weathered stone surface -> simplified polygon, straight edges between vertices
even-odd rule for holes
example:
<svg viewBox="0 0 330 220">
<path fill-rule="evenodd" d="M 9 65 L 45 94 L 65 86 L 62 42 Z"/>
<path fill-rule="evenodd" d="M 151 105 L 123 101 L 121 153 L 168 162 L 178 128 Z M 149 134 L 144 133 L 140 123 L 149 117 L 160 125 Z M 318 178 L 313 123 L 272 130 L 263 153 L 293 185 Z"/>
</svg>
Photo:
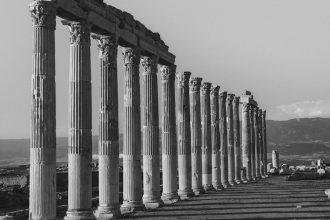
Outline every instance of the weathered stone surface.
<svg viewBox="0 0 330 220">
<path fill-rule="evenodd" d="M 212 86 L 210 94 L 211 98 L 211 130 L 212 158 L 212 185 L 214 189 L 219 190 L 223 189 L 221 182 L 220 158 L 220 148 L 219 117 L 219 91 L 220 87 L 218 86 Z"/>
<path fill-rule="evenodd" d="M 176 68 L 173 64 L 173 66 L 162 65 L 160 69 L 161 76 L 162 92 L 162 113 L 161 115 L 162 119 L 161 123 L 162 129 L 162 166 L 163 184 L 162 199 L 164 203 L 169 204 L 176 202 L 180 199 L 177 193 L 177 159 L 176 128 L 175 105 L 175 72 Z"/>
<path fill-rule="evenodd" d="M 101 66 L 100 100 L 99 119 L 99 141 L 98 146 L 99 158 L 99 204 L 97 212 L 97 217 L 104 219 L 108 219 L 112 217 L 120 216 L 119 193 L 119 154 L 118 107 L 118 96 L 117 73 L 117 41 L 115 35 L 105 36 L 97 36 L 95 35 L 92 37 L 98 41 L 99 55 Z"/>
<path fill-rule="evenodd" d="M 272 153 L 272 164 L 274 168 L 279 169 L 279 152 L 277 150 L 273 150 Z"/>
<path fill-rule="evenodd" d="M 202 78 L 194 77 L 190 79 L 190 112 L 191 136 L 191 158 L 192 164 L 191 162 L 192 172 L 192 189 L 195 195 L 199 195 L 204 192 L 202 184 L 202 170 L 201 141 L 201 137 L 202 133 L 201 128 L 201 118 L 200 95 L 200 90 Z"/>
<path fill-rule="evenodd" d="M 141 75 L 142 81 L 141 89 L 142 93 L 142 141 L 143 163 L 143 202 L 147 209 L 157 208 L 161 205 L 160 194 L 160 178 L 159 155 L 159 129 L 158 106 L 158 97 L 157 74 L 157 65 L 158 61 L 156 56 L 142 56 L 141 61 L 142 71 Z"/>
<path fill-rule="evenodd" d="M 92 205 L 92 172 L 90 164 L 92 161 L 92 116 L 91 77 L 90 54 L 90 27 L 84 22 L 75 22 L 63 21 L 63 23 L 69 27 L 70 35 L 70 61 L 69 83 L 69 143 L 68 168 L 69 183 L 68 190 L 68 209 L 66 219 L 94 219 L 91 207 Z"/>
<path fill-rule="evenodd" d="M 191 142 L 190 119 L 189 81 L 191 74 L 190 72 L 184 72 L 182 73 L 177 73 L 176 77 L 177 81 L 177 97 L 176 101 L 177 111 L 177 132 L 178 154 L 178 170 L 179 186 L 178 193 L 181 199 L 183 200 L 193 196 L 191 185 L 192 180 L 191 171 Z"/>
<path fill-rule="evenodd" d="M 254 121 L 255 107 L 252 103 L 250 110 L 250 121 L 251 129 L 250 127 L 251 132 L 250 133 L 251 137 L 250 141 L 251 157 L 251 177 L 254 182 L 256 179 L 256 162 L 255 158 L 256 154 L 255 147 L 255 136 Z"/>
<path fill-rule="evenodd" d="M 30 185 L 29 208 L 29 217 L 31 220 L 36 219 L 56 219 L 56 124 L 56 109 L 55 76 L 55 41 L 56 9 L 54 2 L 35 1 L 29 5 L 33 23 L 33 44 L 32 67 L 32 91 L 31 131 L 30 154 Z"/>
<path fill-rule="evenodd" d="M 225 188 L 229 187 L 228 178 L 228 155 L 227 134 L 227 123 L 226 104 L 227 92 L 225 91 L 220 93 L 219 98 L 219 115 L 220 123 L 219 127 L 220 131 L 220 147 L 221 175 L 221 183 L 224 188 Z"/>
<path fill-rule="evenodd" d="M 142 202 L 142 181 L 141 158 L 141 141 L 140 108 L 140 85 L 139 74 L 140 52 L 139 48 L 133 48 L 127 47 L 123 49 L 124 65 L 125 65 L 124 86 L 124 121 L 123 162 L 123 203 L 121 207 L 121 212 L 133 212 L 139 210 L 143 210 L 145 207 Z"/>
<path fill-rule="evenodd" d="M 262 138 L 263 144 L 263 163 L 265 164 L 264 168 L 264 172 L 267 178 L 267 168 L 266 164 L 268 163 L 267 158 L 267 135 L 266 118 L 266 112 L 264 109 L 262 116 L 262 136 L 263 140 Z"/>
<path fill-rule="evenodd" d="M 233 115 L 233 120 L 234 140 L 234 150 L 235 170 L 235 181 L 238 185 L 239 184 L 242 182 L 241 177 L 242 160 L 241 151 L 241 138 L 240 140 L 241 135 L 240 124 L 241 124 L 239 116 L 239 109 L 240 101 L 240 97 L 236 96 L 235 96 L 234 100 Z"/>
<path fill-rule="evenodd" d="M 242 181 L 246 183 L 247 182 L 251 181 L 252 177 L 251 176 L 251 134 L 250 113 L 250 107 L 251 109 L 250 101 L 250 97 L 243 93 L 242 98 L 242 171 L 243 169 Z"/>
<path fill-rule="evenodd" d="M 259 109 L 258 107 L 254 107 L 253 118 L 254 116 L 254 137 L 255 143 L 254 147 L 255 151 L 255 173 L 256 179 L 260 179 L 261 178 L 260 165 L 260 146 L 261 148 L 260 135 L 259 118 Z"/>
<path fill-rule="evenodd" d="M 233 106 L 234 94 L 228 94 L 227 96 L 226 103 L 226 107 L 227 119 L 226 117 L 227 125 L 227 133 L 228 153 L 228 181 L 231 186 L 235 185 L 235 180 L 234 182 L 235 174 L 235 167 L 234 148 L 234 132 L 233 112 Z"/>
<path fill-rule="evenodd" d="M 211 155 L 212 151 L 211 146 L 211 123 L 210 100 L 210 91 L 212 84 L 207 82 L 202 83 L 201 92 L 201 114 L 202 136 L 202 183 L 205 191 L 213 189 L 212 184 L 212 164 Z"/>
</svg>

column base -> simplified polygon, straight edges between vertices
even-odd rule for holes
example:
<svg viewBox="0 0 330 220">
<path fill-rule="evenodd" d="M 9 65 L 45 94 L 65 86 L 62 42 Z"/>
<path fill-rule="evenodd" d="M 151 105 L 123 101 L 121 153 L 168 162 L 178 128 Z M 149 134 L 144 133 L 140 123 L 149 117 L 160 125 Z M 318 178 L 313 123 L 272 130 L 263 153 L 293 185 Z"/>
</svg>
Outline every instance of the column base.
<svg viewBox="0 0 330 220">
<path fill-rule="evenodd" d="M 223 190 L 223 189 L 222 185 L 218 184 L 213 184 L 213 188 L 217 191 L 219 191 Z"/>
<path fill-rule="evenodd" d="M 0 220 L 13 220 L 15 219 L 11 216 L 5 215 L 7 216 L 0 216 Z M 27 220 L 44 220 L 45 218 L 44 217 L 36 218 L 29 217 L 29 219 Z M 56 220 L 56 218 L 47 218 L 47 220 Z"/>
<path fill-rule="evenodd" d="M 155 209 L 161 207 L 164 203 L 160 200 L 161 199 L 153 196 L 152 196 L 143 196 L 143 203 L 147 210 L 148 209 Z"/>
<path fill-rule="evenodd" d="M 187 189 L 183 190 L 178 190 L 178 194 L 180 198 L 180 200 L 186 200 L 193 197 L 194 195 L 193 191 L 190 189 Z"/>
<path fill-rule="evenodd" d="M 113 207 L 103 206 L 99 206 L 95 213 L 95 216 L 100 220 L 107 220 L 118 217 L 121 215 L 119 206 Z"/>
<path fill-rule="evenodd" d="M 214 191 L 215 190 L 212 185 L 206 184 L 203 186 L 205 192 L 206 191 Z"/>
<path fill-rule="evenodd" d="M 68 212 L 67 210 L 66 217 L 65 215 L 64 220 L 94 220 L 96 219 L 94 215 L 93 214 L 92 210 L 77 211 L 75 210 L 69 210 Z"/>
<path fill-rule="evenodd" d="M 181 199 L 180 198 L 177 193 L 171 193 L 167 194 L 163 194 L 161 197 L 162 200 L 164 204 L 168 204 L 167 205 L 176 203 L 177 202 Z"/>
<path fill-rule="evenodd" d="M 125 213 L 131 213 L 139 211 L 144 211 L 146 209 L 144 205 L 141 201 L 124 201 L 120 208 L 120 210 L 122 214 Z"/>
<path fill-rule="evenodd" d="M 221 183 L 223 188 L 225 189 L 230 187 L 230 184 L 227 182 L 223 182 L 225 183 Z"/>
<path fill-rule="evenodd" d="M 205 193 L 204 189 L 202 188 L 204 187 L 199 187 L 194 189 L 193 188 L 193 192 L 195 196 L 198 196 Z"/>
<path fill-rule="evenodd" d="M 236 184 L 236 182 L 234 181 L 229 181 L 229 185 L 231 186 L 235 186 Z"/>
<path fill-rule="evenodd" d="M 235 179 L 235 182 L 237 185 L 242 184 L 242 181 L 237 179 L 236 181 Z"/>
</svg>

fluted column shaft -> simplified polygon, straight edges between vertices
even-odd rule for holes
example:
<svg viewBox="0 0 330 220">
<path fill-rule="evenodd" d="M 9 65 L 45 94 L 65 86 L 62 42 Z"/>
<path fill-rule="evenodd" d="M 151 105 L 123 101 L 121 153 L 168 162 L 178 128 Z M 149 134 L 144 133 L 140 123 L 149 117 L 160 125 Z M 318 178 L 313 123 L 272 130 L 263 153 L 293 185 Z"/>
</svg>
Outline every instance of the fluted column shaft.
<svg viewBox="0 0 330 220">
<path fill-rule="evenodd" d="M 266 119 L 266 111 L 263 111 L 262 118 L 262 130 L 263 136 L 262 134 L 263 146 L 263 157 L 264 169 L 264 173 L 266 177 L 267 173 L 267 136 Z"/>
<path fill-rule="evenodd" d="M 220 114 L 219 112 L 220 122 L 219 128 L 220 130 L 220 152 L 221 172 L 221 183 L 224 188 L 226 188 L 229 186 L 228 179 L 228 154 L 227 125 L 226 101 L 227 97 L 227 92 L 221 92 L 219 96 L 219 102 L 220 100 L 219 106 L 220 110 L 219 108 Z"/>
<path fill-rule="evenodd" d="M 265 178 L 264 167 L 265 166 L 263 157 L 264 157 L 263 139 L 262 120 L 262 116 L 263 112 L 262 109 L 259 109 L 258 116 L 258 120 L 259 136 L 259 146 L 260 152 L 259 156 L 260 166 L 260 174 L 262 178 Z"/>
<path fill-rule="evenodd" d="M 233 127 L 234 129 L 233 116 L 233 102 L 234 96 L 233 94 L 229 94 L 228 93 L 226 102 L 227 122 L 227 133 L 228 153 L 228 181 L 230 185 L 235 185 L 234 179 L 235 177 L 235 167 L 234 148 L 234 132 Z"/>
<path fill-rule="evenodd" d="M 210 100 L 210 95 L 211 83 L 204 82 L 202 85 L 201 92 L 201 115 L 202 137 L 202 183 L 205 191 L 206 190 L 210 190 L 213 188 L 212 185 L 212 163 L 211 156 L 212 152 L 211 133 L 211 123 Z"/>
<path fill-rule="evenodd" d="M 201 151 L 201 137 L 202 133 L 201 128 L 201 118 L 200 95 L 200 90 L 202 78 L 195 77 L 190 79 L 190 111 L 191 123 L 190 121 L 191 127 L 191 152 L 192 184 L 192 189 L 196 196 L 204 192 L 202 184 L 202 167 L 201 158 L 202 160 Z"/>
<path fill-rule="evenodd" d="M 239 109 L 240 101 L 240 97 L 236 96 L 234 99 L 233 118 L 234 128 L 234 150 L 235 170 L 235 182 L 238 184 L 242 183 L 241 182 L 241 166 L 242 168 L 241 143 L 240 137 L 241 135 L 240 126 Z"/>
<path fill-rule="evenodd" d="M 162 166 L 163 186 L 162 199 L 166 204 L 170 204 L 178 201 L 177 186 L 177 157 L 176 128 L 175 105 L 175 71 L 176 67 L 174 66 L 163 65 L 160 69 L 161 74 L 162 92 L 162 113 L 161 115 L 162 119 L 161 123 L 162 127 Z"/>
<path fill-rule="evenodd" d="M 31 108 L 30 167 L 29 217 L 31 220 L 52 219 L 56 219 L 56 109 L 55 76 L 55 34 L 54 34 L 56 23 L 56 9 L 53 2 L 35 1 L 29 6 L 33 21 L 33 36 L 32 75 L 32 97 Z"/>
<path fill-rule="evenodd" d="M 158 60 L 156 56 L 143 56 L 141 59 L 142 71 L 141 75 L 142 81 L 141 89 L 142 93 L 142 134 L 143 136 L 142 141 L 143 163 L 143 187 L 144 191 L 143 198 L 143 202 L 146 208 L 157 208 L 160 204 L 160 187 L 159 142 L 159 129 L 158 106 L 157 70 L 157 64 Z"/>
<path fill-rule="evenodd" d="M 191 142 L 190 119 L 190 113 L 189 90 L 189 81 L 191 74 L 190 72 L 186 72 L 182 73 L 178 73 L 176 76 L 177 80 L 177 97 L 176 101 L 177 111 L 177 118 L 176 116 L 177 123 L 177 127 L 178 161 L 178 168 L 179 188 L 178 193 L 181 199 L 186 199 L 193 196 L 191 185 L 192 178 L 191 175 Z"/>
<path fill-rule="evenodd" d="M 251 151 L 251 176 L 253 180 L 256 180 L 256 161 L 255 156 L 256 158 L 255 143 L 255 137 L 254 118 L 255 106 L 251 105 L 250 112 L 250 117 L 251 133 L 251 140 L 250 138 L 251 144 L 250 143 Z"/>
<path fill-rule="evenodd" d="M 108 217 L 117 216 L 120 214 L 119 209 L 119 150 L 118 111 L 118 94 L 117 71 L 117 47 L 118 47 L 115 34 L 108 36 L 94 36 L 92 37 L 98 40 L 98 46 L 100 51 L 99 55 L 101 66 L 100 106 L 99 113 L 99 140 L 98 144 L 99 160 L 99 202 L 98 213 L 99 217 Z"/>
<path fill-rule="evenodd" d="M 220 136 L 219 129 L 219 91 L 220 87 L 218 86 L 213 86 L 211 89 L 210 95 L 211 103 L 211 133 L 212 155 L 212 186 L 217 190 L 221 190 L 222 188 L 221 181 L 220 160 L 220 139 L 219 134 Z"/>
<path fill-rule="evenodd" d="M 255 166 L 256 178 L 259 179 L 261 178 L 260 165 L 260 145 L 260 137 L 259 120 L 259 109 L 260 108 L 256 107 L 254 109 L 254 122 L 255 146 Z"/>
<path fill-rule="evenodd" d="M 69 93 L 69 144 L 68 167 L 68 177 L 69 181 L 68 192 L 68 209 L 66 219 L 94 219 L 91 208 L 92 204 L 92 172 L 90 164 L 92 161 L 92 110 L 91 77 L 90 48 L 90 29 L 86 22 L 72 22 L 64 21 L 63 23 L 69 27 L 70 33 L 70 52 Z"/>
<path fill-rule="evenodd" d="M 140 102 L 140 85 L 139 74 L 140 52 L 139 48 L 133 48 L 127 47 L 123 49 L 124 64 L 125 66 L 124 81 L 124 124 L 123 147 L 123 203 L 121 207 L 122 212 L 130 212 L 144 209 L 144 206 L 142 202 L 142 181 L 141 158 L 141 147 Z"/>
<path fill-rule="evenodd" d="M 242 105 L 242 166 L 243 170 L 242 179 L 243 182 L 247 182 L 251 181 L 251 146 L 250 148 L 251 142 L 250 113 L 250 106 L 249 102 L 243 102 Z"/>
</svg>

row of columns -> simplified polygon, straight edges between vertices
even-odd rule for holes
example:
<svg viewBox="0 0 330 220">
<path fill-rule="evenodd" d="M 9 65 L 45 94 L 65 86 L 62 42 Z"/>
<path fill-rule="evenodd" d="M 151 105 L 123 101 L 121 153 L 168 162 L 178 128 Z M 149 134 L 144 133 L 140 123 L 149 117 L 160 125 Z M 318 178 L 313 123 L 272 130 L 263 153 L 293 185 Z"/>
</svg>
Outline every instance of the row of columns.
<svg viewBox="0 0 330 220">
<path fill-rule="evenodd" d="M 159 61 L 157 56 L 145 53 L 138 47 L 125 47 L 123 51 L 124 67 L 123 178 L 123 205 L 119 205 L 119 149 L 117 63 L 116 62 L 118 45 L 116 35 L 91 35 L 98 41 L 101 75 L 99 119 L 99 206 L 95 215 L 105 220 L 124 212 L 156 208 L 164 204 L 170 204 L 214 189 L 219 190 L 243 182 L 249 182 L 266 176 L 265 167 L 267 157 L 265 112 L 258 108 L 251 94 L 246 92 L 244 96 L 242 111 L 242 145 L 239 112 L 240 98 L 226 92 L 219 93 L 220 87 L 207 82 L 202 82 L 202 78 L 192 77 L 190 72 L 177 73 L 174 65 L 160 65 L 162 107 L 161 112 L 161 132 L 159 129 L 157 67 Z M 32 90 L 31 163 L 30 170 L 30 219 L 56 219 L 56 175 L 55 52 L 55 41 L 54 37 L 56 12 L 53 2 L 35 1 L 30 6 L 33 19 L 34 35 Z M 95 219 L 91 208 L 92 194 L 92 171 L 90 165 L 92 161 L 92 117 L 90 45 L 91 27 L 85 21 L 62 21 L 69 28 L 70 38 L 69 105 L 68 194 L 68 210 L 65 219 Z M 160 195 L 160 166 L 159 137 L 161 137 L 162 180 L 162 195 Z M 140 78 L 142 84 L 140 93 Z"/>
</svg>

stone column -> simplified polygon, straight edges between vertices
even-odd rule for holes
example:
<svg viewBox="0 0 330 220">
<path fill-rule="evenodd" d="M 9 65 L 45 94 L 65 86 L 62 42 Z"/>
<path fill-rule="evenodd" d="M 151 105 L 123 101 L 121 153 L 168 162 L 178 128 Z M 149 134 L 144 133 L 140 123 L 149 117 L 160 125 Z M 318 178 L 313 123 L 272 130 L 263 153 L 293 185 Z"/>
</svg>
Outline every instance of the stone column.
<svg viewBox="0 0 330 220">
<path fill-rule="evenodd" d="M 160 176 L 159 153 L 159 129 L 158 106 L 158 98 L 157 75 L 157 66 L 158 58 L 155 56 L 142 56 L 141 61 L 142 71 L 141 75 L 142 81 L 142 118 L 142 134 L 143 136 L 142 141 L 143 163 L 143 187 L 144 191 L 143 198 L 143 202 L 146 208 L 151 209 L 159 207 L 161 203 L 160 196 Z"/>
<path fill-rule="evenodd" d="M 177 97 L 176 101 L 177 111 L 177 132 L 178 154 L 178 168 L 179 188 L 178 193 L 181 199 L 186 199 L 193 196 L 193 192 L 191 186 L 192 177 L 191 176 L 191 147 L 190 114 L 189 91 L 189 81 L 191 74 L 190 72 L 185 72 L 183 73 L 179 73 L 176 75 L 177 81 Z"/>
<path fill-rule="evenodd" d="M 250 112 L 250 122 L 251 128 L 250 126 L 251 134 L 250 144 L 251 154 L 251 159 L 250 157 L 251 163 L 251 176 L 253 181 L 257 180 L 256 179 L 256 165 L 255 154 L 256 156 L 255 147 L 255 135 L 254 122 L 254 118 L 255 106 L 253 105 L 251 105 Z"/>
<path fill-rule="evenodd" d="M 222 188 L 221 182 L 220 161 L 220 152 L 219 121 L 219 91 L 220 87 L 218 86 L 213 86 L 210 93 L 211 97 L 211 137 L 212 143 L 211 141 L 212 147 L 212 184 L 213 188 L 217 190 L 221 190 Z"/>
<path fill-rule="evenodd" d="M 162 82 L 162 120 L 162 168 L 163 186 L 162 199 L 165 204 L 169 204 L 177 202 L 179 198 L 177 192 L 177 155 L 176 132 L 175 102 L 175 71 L 176 67 L 173 65 L 169 66 L 164 64 L 160 69 Z"/>
<path fill-rule="evenodd" d="M 261 178 L 265 178 L 264 167 L 265 166 L 263 157 L 264 155 L 263 139 L 262 122 L 262 116 L 263 112 L 262 109 L 259 109 L 258 115 L 258 119 L 259 135 L 259 142 L 260 154 L 259 158 L 260 164 L 260 172 Z"/>
<path fill-rule="evenodd" d="M 262 134 L 263 140 L 263 157 L 264 169 L 264 173 L 267 178 L 267 136 L 266 119 L 266 112 L 264 109 L 262 116 L 262 130 L 263 136 Z"/>
<path fill-rule="evenodd" d="M 33 41 L 32 70 L 32 91 L 31 114 L 30 159 L 30 183 L 29 206 L 29 219 L 56 219 L 56 109 L 55 76 L 55 38 L 56 14 L 56 9 L 53 2 L 41 1 L 35 1 L 29 5 L 33 23 Z"/>
<path fill-rule="evenodd" d="M 105 36 L 93 35 L 94 39 L 98 40 L 98 47 L 100 51 L 99 55 L 101 66 L 100 106 L 99 113 L 99 140 L 98 147 L 99 157 L 98 155 L 99 163 L 99 206 L 97 212 L 97 216 L 103 219 L 109 219 L 113 217 L 119 216 L 120 212 L 119 197 L 119 142 L 118 119 L 118 93 L 117 70 L 117 40 L 115 35 Z"/>
<path fill-rule="evenodd" d="M 201 94 L 201 114 L 202 136 L 202 183 L 205 191 L 211 190 L 213 189 L 212 184 L 212 166 L 211 153 L 212 153 L 211 149 L 212 145 L 211 140 L 211 124 L 210 101 L 210 91 L 212 84 L 207 82 L 202 83 Z"/>
<path fill-rule="evenodd" d="M 69 128 L 68 173 L 68 209 L 66 219 L 94 219 L 92 209 L 92 171 L 91 167 L 92 157 L 92 106 L 90 48 L 90 28 L 86 21 L 78 22 L 63 21 L 63 24 L 69 26 L 70 36 L 70 47 L 69 98 Z"/>
<path fill-rule="evenodd" d="M 260 179 L 261 178 L 260 165 L 260 145 L 260 138 L 259 119 L 259 109 L 260 108 L 256 107 L 254 109 L 254 122 L 255 146 L 255 165 L 256 179 Z"/>
<path fill-rule="evenodd" d="M 124 119 L 123 150 L 123 203 L 121 207 L 121 212 L 132 212 L 145 209 L 145 208 L 142 202 L 142 187 L 141 152 L 141 141 L 140 108 L 140 87 L 139 74 L 140 52 L 139 48 L 135 48 L 125 47 L 123 51 L 125 69 L 124 78 Z"/>
<path fill-rule="evenodd" d="M 226 106 L 227 92 L 223 91 L 225 92 L 220 93 L 219 98 L 219 112 L 220 126 L 219 124 L 220 136 L 220 147 L 221 175 L 221 183 L 224 189 L 229 187 L 228 178 L 228 155 L 227 134 L 227 121 Z"/>
<path fill-rule="evenodd" d="M 195 195 L 199 195 L 205 192 L 202 185 L 202 164 L 201 159 L 202 161 L 201 150 L 201 133 L 202 135 L 201 126 L 201 118 L 200 95 L 200 90 L 202 78 L 195 77 L 190 79 L 190 100 L 191 132 L 191 156 L 192 164 L 191 162 L 192 172 L 192 189 Z"/>
<path fill-rule="evenodd" d="M 227 123 L 227 134 L 228 154 L 228 181 L 231 186 L 235 185 L 235 180 L 234 182 L 235 174 L 235 167 L 234 148 L 234 132 L 233 127 L 234 129 L 233 122 L 233 104 L 234 94 L 228 94 L 227 96 L 226 103 Z"/>
<path fill-rule="evenodd" d="M 277 150 L 273 150 L 272 153 L 272 163 L 274 168 L 279 169 L 279 154 Z"/>
<path fill-rule="evenodd" d="M 250 98 L 247 94 L 243 94 L 242 99 L 242 151 L 242 181 L 245 183 L 250 182 L 252 178 L 251 175 L 251 146 L 250 148 L 251 142 L 251 135 L 250 114 Z"/>
<path fill-rule="evenodd" d="M 239 109 L 240 101 L 240 97 L 236 96 L 234 99 L 233 118 L 234 128 L 234 150 L 235 170 L 235 181 L 237 184 L 241 184 L 241 169 L 242 165 L 241 152 L 241 142 L 240 138 L 241 134 L 240 128 Z"/>
</svg>

